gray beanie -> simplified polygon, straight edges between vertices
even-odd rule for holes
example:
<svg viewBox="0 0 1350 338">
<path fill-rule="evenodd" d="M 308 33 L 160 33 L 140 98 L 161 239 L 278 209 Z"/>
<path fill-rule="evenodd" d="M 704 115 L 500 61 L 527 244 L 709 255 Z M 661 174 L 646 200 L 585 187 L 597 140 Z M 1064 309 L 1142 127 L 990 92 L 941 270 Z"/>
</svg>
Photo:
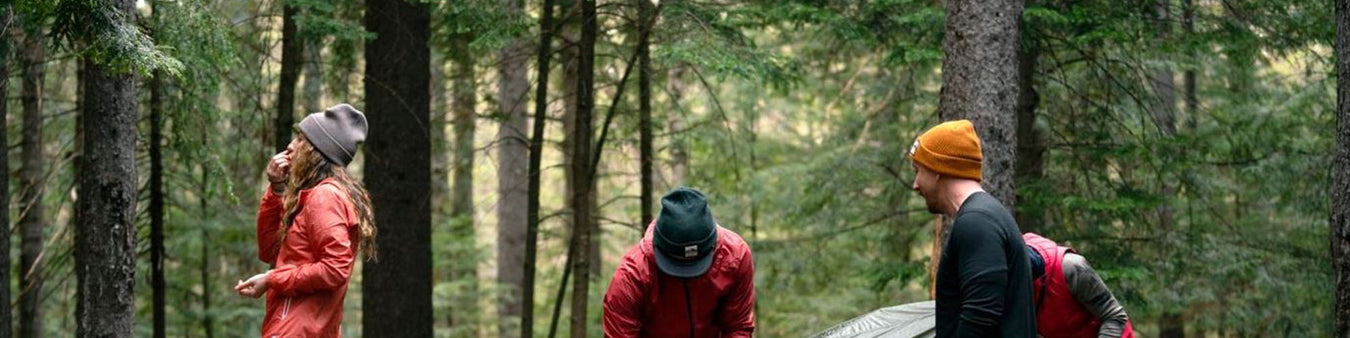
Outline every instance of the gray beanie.
<svg viewBox="0 0 1350 338">
<path fill-rule="evenodd" d="M 364 114 L 347 104 L 343 103 L 329 108 L 322 112 L 310 114 L 300 122 L 299 127 L 312 145 L 331 163 L 341 166 L 345 166 L 351 162 L 357 150 L 357 146 L 365 140 L 368 128 L 367 122 Z"/>
</svg>

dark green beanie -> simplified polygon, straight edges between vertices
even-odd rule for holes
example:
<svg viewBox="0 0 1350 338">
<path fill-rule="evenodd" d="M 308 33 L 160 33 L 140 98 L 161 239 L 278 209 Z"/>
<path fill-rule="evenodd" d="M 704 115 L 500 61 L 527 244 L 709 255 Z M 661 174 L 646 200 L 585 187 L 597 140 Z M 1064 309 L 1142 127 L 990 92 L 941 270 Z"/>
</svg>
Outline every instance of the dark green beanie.
<svg viewBox="0 0 1350 338">
<path fill-rule="evenodd" d="M 669 275 L 682 278 L 691 278 L 703 275 L 709 268 L 714 258 L 713 252 L 717 244 L 717 225 L 708 206 L 705 194 L 695 189 L 683 187 L 672 190 L 662 198 L 662 208 L 657 218 L 653 236 L 653 243 L 658 269 Z"/>
</svg>

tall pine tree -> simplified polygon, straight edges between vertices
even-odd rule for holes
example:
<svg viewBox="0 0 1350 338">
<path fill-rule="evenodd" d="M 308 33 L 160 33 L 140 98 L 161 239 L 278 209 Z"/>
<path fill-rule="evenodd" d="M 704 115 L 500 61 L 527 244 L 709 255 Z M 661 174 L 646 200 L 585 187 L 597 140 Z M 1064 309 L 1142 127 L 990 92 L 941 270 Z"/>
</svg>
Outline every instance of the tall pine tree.
<svg viewBox="0 0 1350 338">
<path fill-rule="evenodd" d="M 366 44 L 365 108 L 370 127 L 364 150 L 364 176 L 375 211 L 375 220 L 380 232 L 376 239 L 379 260 L 367 263 L 363 270 L 363 335 L 367 337 L 427 337 L 432 335 L 432 300 L 430 204 L 430 82 L 429 19 L 426 3 L 397 0 L 368 0 L 365 21 L 366 30 L 377 35 Z"/>
</svg>

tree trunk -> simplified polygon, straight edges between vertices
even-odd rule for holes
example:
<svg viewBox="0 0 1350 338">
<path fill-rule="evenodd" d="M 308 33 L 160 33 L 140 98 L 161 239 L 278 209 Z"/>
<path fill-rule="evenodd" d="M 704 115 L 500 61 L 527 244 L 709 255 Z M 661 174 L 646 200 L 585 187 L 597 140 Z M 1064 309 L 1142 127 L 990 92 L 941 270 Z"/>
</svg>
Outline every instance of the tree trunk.
<svg viewBox="0 0 1350 338">
<path fill-rule="evenodd" d="M 573 293 L 571 305 L 571 337 L 578 338 L 587 337 L 588 294 L 590 263 L 589 250 L 592 240 L 591 236 L 593 220 L 592 189 L 593 183 L 591 160 L 593 132 L 592 117 L 594 106 L 594 52 L 597 33 L 598 29 L 595 0 L 582 0 L 581 5 L 581 31 L 578 46 L 576 101 L 576 113 L 574 127 L 572 172 L 573 182 L 571 203 L 573 212 L 573 240 L 578 249 L 572 263 L 575 276 L 573 280 Z"/>
<path fill-rule="evenodd" d="M 451 59 L 433 48 L 430 55 L 429 79 L 430 101 L 430 121 L 431 164 L 432 184 L 431 189 L 433 233 L 444 232 L 449 230 L 438 229 L 440 225 L 448 225 L 450 221 L 450 210 L 453 201 L 451 193 L 452 161 L 452 140 L 449 135 L 452 117 L 451 106 Z M 439 273 L 433 276 L 439 281 L 447 276 Z M 458 48 L 451 38 L 450 48 Z M 434 256 L 433 260 L 439 262 L 445 259 Z M 438 273 L 441 267 L 438 265 L 433 267 Z M 447 258 L 457 257 L 448 254 Z"/>
<path fill-rule="evenodd" d="M 582 4 L 580 1 L 572 1 L 573 7 L 569 9 L 570 14 L 563 16 L 574 20 L 562 25 L 562 39 L 566 41 L 565 48 L 561 52 L 563 60 L 564 74 L 563 82 L 564 86 L 564 110 L 562 120 L 565 134 L 561 144 L 564 173 L 566 178 L 564 195 L 573 196 L 577 193 L 573 188 L 577 186 L 573 180 L 575 176 L 571 171 L 577 167 L 571 162 L 576 158 L 572 151 L 577 146 L 576 142 L 590 143 L 595 140 L 577 141 L 575 130 L 578 121 L 576 117 L 578 106 L 577 102 L 580 50 L 578 43 L 581 38 L 580 25 L 582 20 L 580 16 Z M 599 248 L 598 243 L 589 243 L 584 248 L 593 260 L 597 260 L 599 256 Z M 589 194 L 590 200 L 587 204 L 591 207 L 591 216 L 596 214 L 597 194 Z M 593 237 L 598 237 L 598 224 L 592 216 L 589 227 Z M 568 218 L 564 219 L 564 223 L 573 222 L 572 217 L 578 212 L 569 209 Z M 594 189 L 594 178 L 590 186 Z M 593 272 L 598 272 L 598 268 L 592 268 Z"/>
<path fill-rule="evenodd" d="M 1350 337 L 1350 0 L 1335 0 L 1335 16 L 1337 24 L 1337 31 L 1335 45 L 1335 67 L 1337 75 L 1336 146 L 1333 168 L 1333 197 L 1330 221 L 1331 256 L 1333 264 L 1335 287 L 1334 325 L 1336 337 Z"/>
<path fill-rule="evenodd" d="M 533 337 L 533 314 L 535 270 L 537 251 L 538 231 L 540 220 L 539 210 L 540 206 L 541 167 L 548 99 L 549 65 L 553 33 L 553 0 L 544 0 L 540 22 L 541 35 L 537 55 L 537 84 L 535 96 L 535 110 L 530 147 L 529 174 L 528 180 L 527 223 L 524 260 L 524 269 L 522 279 L 522 303 L 525 308 L 521 317 L 521 337 Z"/>
<path fill-rule="evenodd" d="M 1156 104 L 1151 113 L 1155 123 L 1164 137 L 1170 138 L 1176 134 L 1175 117 L 1176 104 L 1175 95 L 1175 85 L 1173 69 L 1167 66 L 1160 66 L 1153 71 L 1152 82 L 1156 97 Z M 1159 193 L 1166 200 L 1156 208 L 1158 223 L 1164 233 L 1171 233 L 1175 220 L 1174 209 L 1168 204 L 1177 187 L 1168 180 L 1162 180 Z M 1171 12 L 1169 0 L 1157 0 L 1155 7 L 1155 18 L 1157 27 L 1158 41 L 1165 44 L 1171 37 Z M 1185 322 L 1181 313 L 1167 312 L 1162 315 L 1160 325 L 1160 337 L 1172 337 L 1179 338 L 1185 336 Z"/>
<path fill-rule="evenodd" d="M 561 33 L 560 54 L 563 71 L 562 85 L 563 91 L 563 115 L 560 120 L 564 134 L 559 146 L 562 160 L 561 166 L 564 171 L 564 195 L 569 198 L 575 194 L 573 190 L 574 185 L 572 172 L 573 168 L 573 149 L 575 141 L 575 119 L 577 107 L 578 56 L 579 50 L 577 42 L 580 38 L 579 16 L 580 10 L 580 1 L 572 1 L 563 3 L 571 6 L 560 17 L 566 20 L 561 26 Z M 563 219 L 564 224 L 570 224 L 572 211 L 568 210 Z M 565 207 L 570 208 L 572 204 L 568 203 Z"/>
<path fill-rule="evenodd" d="M 1017 119 L 1016 123 L 1017 157 L 1014 175 L 1014 185 L 1019 189 L 1026 189 L 1027 183 L 1039 181 L 1043 176 L 1043 158 L 1045 147 L 1035 126 L 1036 110 L 1039 105 L 1039 97 L 1034 84 L 1039 47 L 1034 41 L 1026 44 L 1018 58 L 1017 79 L 1018 90 L 1017 103 Z M 1022 210 L 1015 210 L 1016 221 L 1021 231 L 1042 233 L 1043 211 L 1038 205 L 1034 210 L 1026 210 L 1029 204 L 1024 202 L 1023 194 L 1019 191 L 1017 197 L 1017 206 Z"/>
<path fill-rule="evenodd" d="M 352 77 L 360 71 L 356 68 L 360 61 L 360 51 L 365 39 L 342 38 L 334 37 L 328 45 L 327 62 L 330 71 L 325 78 L 325 89 L 333 102 L 352 102 L 357 100 L 352 95 Z M 336 19 L 352 22 L 360 21 L 364 14 L 365 8 L 364 3 L 360 1 L 335 1 L 334 5 L 335 9 L 332 14 Z"/>
<path fill-rule="evenodd" d="M 43 183 L 44 169 L 42 149 L 43 141 L 42 133 L 43 129 L 42 109 L 45 55 L 43 35 L 39 30 L 25 30 L 24 38 L 22 91 L 21 96 L 23 111 L 21 183 L 20 198 L 22 202 L 19 224 L 22 239 L 19 276 L 20 284 L 20 307 L 19 337 L 43 337 L 44 315 L 41 307 L 43 282 L 40 258 L 43 249 L 44 209 L 41 202 L 44 194 Z"/>
<path fill-rule="evenodd" d="M 528 76 L 528 45 L 524 37 L 518 37 L 499 51 L 498 76 L 498 101 L 502 119 L 497 135 L 498 161 L 497 171 L 499 199 L 497 205 L 498 230 L 497 239 L 498 277 L 502 292 L 499 298 L 499 331 L 502 337 L 515 337 L 520 331 L 520 318 L 523 306 L 520 298 L 524 268 L 524 243 L 526 239 L 528 192 L 528 145 L 526 136 L 529 81 Z M 524 3 L 520 0 L 501 0 L 500 5 L 508 16 L 524 16 Z"/>
<path fill-rule="evenodd" d="M 322 37 L 314 36 L 305 38 L 304 39 L 302 48 L 304 56 L 303 66 L 304 94 L 304 109 L 303 114 L 307 114 L 324 111 L 322 85 L 323 81 L 322 66 L 322 50 L 323 44 Z"/>
<path fill-rule="evenodd" d="M 1198 123 L 1198 98 L 1196 94 L 1197 82 L 1196 72 L 1194 68 L 1187 68 L 1183 74 L 1184 86 L 1184 102 L 1186 121 L 1184 128 L 1188 131 L 1194 131 Z M 1188 40 L 1194 33 L 1194 7 L 1193 0 L 1182 0 L 1182 26 Z M 1193 57 L 1195 53 L 1191 53 Z"/>
<path fill-rule="evenodd" d="M 136 159 L 137 85 L 134 74 L 118 73 L 86 58 L 83 83 L 85 98 L 82 120 L 84 130 L 83 141 L 84 152 L 81 156 L 76 214 L 77 224 L 74 236 L 75 266 L 78 285 L 75 317 L 77 324 L 76 337 L 129 337 L 133 335 L 135 266 L 137 170 Z M 118 11 L 125 25 L 134 25 L 134 0 L 116 0 L 102 11 Z"/>
<path fill-rule="evenodd" d="M 674 65 L 667 71 L 667 90 L 670 96 L 669 100 L 672 106 L 667 111 L 667 122 L 666 131 L 670 136 L 669 150 L 671 158 L 671 175 L 667 178 L 668 184 L 666 191 L 685 184 L 688 175 L 689 157 L 686 145 L 682 135 L 686 127 L 684 112 L 680 102 L 687 86 L 685 75 L 687 65 Z"/>
<path fill-rule="evenodd" d="M 432 48 L 430 55 L 429 79 L 430 101 L 430 124 L 429 133 L 431 164 L 431 219 L 433 239 L 433 289 L 438 285 L 448 281 L 453 283 L 459 275 L 452 270 L 460 266 L 458 244 L 462 240 L 452 233 L 456 223 L 449 211 L 453 203 L 451 192 L 452 148 L 450 136 L 452 113 L 450 109 L 451 71 L 450 59 L 437 49 Z M 442 306 L 433 302 L 433 312 L 436 316 L 433 321 L 444 321 L 443 327 L 454 328 L 459 326 L 461 318 L 459 297 L 463 292 L 452 292 L 447 302 Z M 439 239 L 435 234 L 449 234 L 448 239 Z M 441 328 L 442 324 L 433 324 L 435 329 Z M 445 247 L 437 252 L 437 245 Z M 450 48 L 458 48 L 451 42 Z"/>
<path fill-rule="evenodd" d="M 1157 99 L 1157 105 L 1152 112 L 1154 121 L 1165 135 L 1175 135 L 1175 84 L 1173 70 L 1168 66 L 1159 66 L 1153 71 L 1152 81 Z M 1156 22 L 1159 42 L 1165 42 L 1171 38 L 1170 32 L 1171 28 L 1170 20 L 1171 12 L 1168 0 L 1157 0 L 1156 7 Z"/>
<path fill-rule="evenodd" d="M 282 46 L 278 93 L 276 105 L 277 113 L 274 125 L 275 141 L 275 151 L 280 152 L 285 150 L 292 138 L 291 132 L 294 123 L 295 91 L 303 61 L 302 43 L 297 36 L 296 16 L 299 10 L 288 2 L 283 7 Z"/>
<path fill-rule="evenodd" d="M 1196 71 L 1188 68 L 1183 74 L 1184 88 L 1184 103 L 1186 120 L 1184 126 L 1185 130 L 1194 131 L 1198 124 L 1199 105 L 1196 93 L 1197 80 Z"/>
<path fill-rule="evenodd" d="M 213 257 L 210 245 L 213 241 L 208 226 L 200 227 L 202 244 L 199 252 L 201 263 L 199 272 L 202 285 L 202 325 L 206 338 L 214 338 L 214 315 L 212 311 L 212 303 L 211 296 L 213 288 L 211 282 L 210 271 L 211 267 L 210 262 Z M 201 172 L 199 208 L 201 219 L 211 219 L 210 210 L 208 204 L 210 193 L 208 177 L 210 170 L 205 164 L 200 167 Z"/>
<path fill-rule="evenodd" d="M 152 74 L 149 85 L 150 94 L 149 109 L 150 118 L 149 147 L 150 171 L 148 187 L 150 196 L 147 210 L 150 220 L 150 238 L 151 242 L 150 255 L 152 298 L 152 336 L 156 338 L 166 338 L 165 298 L 164 253 L 164 233 L 165 217 L 164 204 L 165 196 L 162 146 L 163 140 L 162 135 L 165 81 L 163 72 L 157 71 Z M 152 23 L 153 30 L 161 28 L 158 24 Z M 203 288 L 204 293 L 210 289 Z M 150 11 L 154 11 L 153 3 Z M 160 21 L 157 16 L 154 21 Z"/>
<path fill-rule="evenodd" d="M 600 263 L 602 260 L 602 254 L 600 248 L 600 242 L 603 237 L 603 233 L 597 218 L 599 214 L 599 194 L 596 193 L 599 173 L 601 169 L 596 162 L 598 156 L 596 153 L 598 146 L 593 146 L 591 154 L 587 155 L 592 159 L 592 164 L 587 167 L 591 170 L 587 195 L 589 199 L 587 203 L 590 207 L 588 214 L 589 229 L 588 250 L 587 257 L 589 270 L 588 276 L 601 276 Z M 595 135 L 593 124 L 592 126 L 592 135 Z M 594 119 L 594 107 L 592 117 Z"/>
<path fill-rule="evenodd" d="M 938 263 L 940 262 L 942 244 L 945 240 L 944 231 L 946 226 L 943 217 L 935 217 L 930 221 L 933 233 L 933 243 L 930 249 L 930 254 L 928 270 L 929 276 L 929 292 L 930 300 L 936 300 L 936 280 Z"/>
<path fill-rule="evenodd" d="M 1242 6 L 1241 3 L 1234 3 L 1224 2 L 1221 6 L 1226 16 L 1220 26 L 1229 41 L 1234 41 L 1222 48 L 1226 63 L 1225 79 L 1228 83 L 1228 89 L 1237 99 L 1239 103 L 1252 101 L 1240 94 L 1247 92 L 1255 80 L 1256 59 L 1260 56 L 1261 50 L 1250 46 L 1255 46 L 1259 44 L 1261 38 L 1248 27 L 1249 19 L 1236 11 L 1237 6 Z"/>
<path fill-rule="evenodd" d="M 364 175 L 371 199 L 375 204 L 375 220 L 381 230 L 376 240 L 379 260 L 368 262 L 363 271 L 362 307 L 363 335 L 367 337 L 429 337 L 433 327 L 430 233 L 430 170 L 429 111 L 430 107 L 429 78 L 430 53 L 428 48 L 429 18 L 425 3 L 396 0 L 368 0 L 364 22 L 366 30 L 376 34 L 375 39 L 367 40 L 365 49 L 366 71 L 364 83 L 369 124 L 369 136 L 365 146 Z"/>
<path fill-rule="evenodd" d="M 1018 55 L 1022 45 L 1021 22 L 1023 2 L 1019 0 L 980 1 L 976 0 L 953 0 L 947 2 L 945 32 L 943 43 L 945 54 L 942 67 L 943 86 L 940 93 L 939 112 L 943 120 L 968 119 L 972 121 L 980 139 L 983 152 L 983 187 L 1010 210 L 1015 210 L 1014 166 L 1017 159 L 1017 123 L 1016 106 L 1019 89 L 1016 83 L 1007 79 L 1017 79 Z"/>
<path fill-rule="evenodd" d="M 592 66 L 590 97 L 592 97 L 590 118 L 584 121 L 591 121 L 590 126 L 592 136 L 586 139 L 588 143 L 595 144 L 587 156 L 592 163 L 586 167 L 590 169 L 586 196 L 590 199 L 586 204 L 590 206 L 587 216 L 589 231 L 587 238 L 588 251 L 585 255 L 588 269 L 586 273 L 588 279 L 593 276 L 601 276 L 602 253 L 600 249 L 600 242 L 604 236 L 598 220 L 599 210 L 599 195 L 596 191 L 601 168 L 599 161 L 603 147 L 604 139 L 602 130 L 598 141 L 596 141 L 597 134 L 594 125 L 595 112 L 594 59 L 594 51 L 590 59 Z M 624 80 L 615 85 L 615 96 L 620 97 L 624 88 Z M 598 14 L 590 17 L 590 21 L 598 21 Z M 620 101 L 616 100 L 611 103 L 616 106 Z M 609 123 L 607 118 L 603 124 L 607 127 Z M 584 32 L 586 22 L 582 22 Z M 608 116 L 613 116 L 612 111 Z M 596 36 L 599 32 L 597 27 Z M 629 71 L 624 71 L 625 75 Z"/>
<path fill-rule="evenodd" d="M 9 284 L 11 280 L 11 256 L 10 252 L 11 240 L 9 231 L 0 231 L 0 248 L 6 248 L 0 251 L 0 262 L 4 268 L 0 270 L 0 281 L 4 281 L 4 287 L 0 287 L 0 304 L 11 304 L 11 294 Z M 8 206 L 10 201 L 9 175 L 0 175 L 0 205 L 7 206 L 0 209 L 0 224 L 9 224 L 10 215 Z M 9 66 L 11 60 L 10 47 L 14 39 L 8 34 L 0 34 L 0 74 L 8 74 Z M 0 333 L 8 333 L 13 332 L 12 323 L 13 315 L 10 306 L 0 306 Z M 0 9 L 0 28 L 11 29 L 15 26 L 12 22 L 13 15 L 11 3 L 5 3 Z M 8 97 L 0 98 L 0 121 L 7 121 L 8 111 Z M 0 155 L 0 172 L 9 173 L 8 159 L 8 151 L 2 151 Z M 0 123 L 0 144 L 8 144 L 7 123 Z M 0 93 L 9 93 L 9 76 L 0 76 Z"/>
<path fill-rule="evenodd" d="M 654 203 L 652 174 L 652 158 L 653 154 L 651 116 L 651 69 L 648 40 L 653 23 L 652 3 L 648 0 L 636 0 L 639 12 L 638 29 L 645 32 L 638 34 L 644 41 L 638 41 L 639 102 L 640 162 L 640 213 L 639 226 L 644 227 L 653 219 L 652 207 Z"/>
<path fill-rule="evenodd" d="M 1024 3 L 1020 0 L 979 1 L 975 0 L 954 0 L 947 2 L 945 30 L 943 43 L 944 57 L 942 68 L 943 86 L 940 91 L 939 116 L 944 121 L 966 119 L 972 122 L 979 138 L 982 151 L 982 186 L 1011 212 L 1016 210 L 1016 188 L 1014 180 L 1017 171 L 1019 114 L 1023 108 L 1034 112 L 1034 104 L 1021 94 L 1023 75 L 1032 68 L 1023 66 L 1022 62 L 1031 61 L 1022 56 L 1022 14 Z M 936 274 L 942 245 L 950 231 L 952 218 L 941 218 L 933 222 L 934 240 L 931 248 L 930 267 L 930 297 L 935 297 Z M 1011 78 L 1018 82 L 1004 81 Z"/>
<path fill-rule="evenodd" d="M 581 1 L 572 1 L 563 3 L 569 5 L 560 17 L 567 20 L 560 25 L 561 30 L 560 57 L 563 70 L 562 87 L 563 112 L 560 120 L 564 134 L 559 146 L 561 154 L 561 166 L 564 172 L 564 194 L 568 199 L 562 220 L 562 224 L 574 224 L 575 220 L 572 200 L 576 195 L 574 150 L 576 146 L 576 118 L 578 107 L 578 73 L 580 48 L 577 43 L 580 38 L 580 23 Z M 573 267 L 577 242 L 573 225 L 566 228 L 570 234 L 567 245 L 568 251 L 565 260 L 564 273 L 561 277 L 549 332 L 549 337 L 553 336 L 558 325 L 561 309 Z"/>
<path fill-rule="evenodd" d="M 1168 313 L 1161 316 L 1159 324 L 1159 337 L 1166 338 L 1185 338 L 1185 324 L 1184 320 L 1180 315 Z"/>
<path fill-rule="evenodd" d="M 162 72 L 155 72 L 150 83 L 150 120 L 149 147 L 150 167 L 149 190 L 150 196 L 148 210 L 151 227 L 151 281 L 153 297 L 152 303 L 153 323 L 153 338 L 165 338 L 165 282 L 163 261 L 164 253 L 164 203 L 163 160 L 161 145 L 162 141 L 163 98 L 164 92 L 163 76 Z"/>
<path fill-rule="evenodd" d="M 473 172 L 476 150 L 474 142 L 476 123 L 476 113 L 477 97 L 475 81 L 475 61 L 473 53 L 469 51 L 470 36 L 460 36 L 452 39 L 455 49 L 450 56 L 453 63 L 453 127 L 455 136 L 451 218 L 451 230 L 453 237 L 462 242 L 455 245 L 457 257 L 468 257 L 476 251 L 475 216 L 473 185 Z M 463 311 L 456 312 L 473 317 L 459 321 L 463 323 L 477 323 L 479 312 L 476 305 L 478 290 L 477 261 L 457 261 L 452 269 L 452 278 L 470 281 L 464 295 L 455 296 Z"/>
</svg>

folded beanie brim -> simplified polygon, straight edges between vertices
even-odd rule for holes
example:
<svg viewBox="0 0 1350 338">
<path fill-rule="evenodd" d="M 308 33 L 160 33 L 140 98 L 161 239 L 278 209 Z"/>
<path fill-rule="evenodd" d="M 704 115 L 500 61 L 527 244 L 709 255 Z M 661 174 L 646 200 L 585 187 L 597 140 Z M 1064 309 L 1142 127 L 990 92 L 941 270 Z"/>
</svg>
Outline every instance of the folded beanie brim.
<svg viewBox="0 0 1350 338">
<path fill-rule="evenodd" d="M 914 153 L 913 160 L 921 165 L 942 175 L 969 179 L 977 181 L 982 181 L 982 160 L 944 154 L 938 153 L 925 149 L 920 144 L 920 149 Z"/>
</svg>

